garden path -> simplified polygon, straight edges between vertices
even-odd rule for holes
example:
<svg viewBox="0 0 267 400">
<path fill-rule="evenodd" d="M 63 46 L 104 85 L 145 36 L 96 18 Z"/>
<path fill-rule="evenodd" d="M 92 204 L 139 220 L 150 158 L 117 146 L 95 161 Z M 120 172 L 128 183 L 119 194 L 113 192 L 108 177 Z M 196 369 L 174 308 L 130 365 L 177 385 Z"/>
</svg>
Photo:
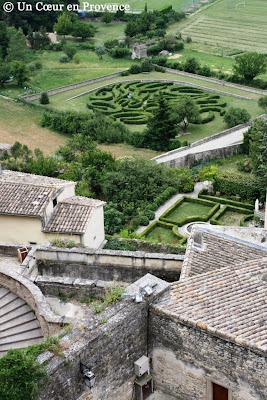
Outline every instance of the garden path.
<svg viewBox="0 0 267 400">
<path fill-rule="evenodd" d="M 194 187 L 194 191 L 189 193 L 180 193 L 175 195 L 165 203 L 156 210 L 155 215 L 155 219 L 154 219 L 150 221 L 148 226 L 140 226 L 136 231 L 137 234 L 141 234 L 145 229 L 155 221 L 158 220 L 161 215 L 182 197 L 184 196 L 188 196 L 197 198 L 199 193 L 204 187 L 202 182 L 197 182 Z"/>
</svg>

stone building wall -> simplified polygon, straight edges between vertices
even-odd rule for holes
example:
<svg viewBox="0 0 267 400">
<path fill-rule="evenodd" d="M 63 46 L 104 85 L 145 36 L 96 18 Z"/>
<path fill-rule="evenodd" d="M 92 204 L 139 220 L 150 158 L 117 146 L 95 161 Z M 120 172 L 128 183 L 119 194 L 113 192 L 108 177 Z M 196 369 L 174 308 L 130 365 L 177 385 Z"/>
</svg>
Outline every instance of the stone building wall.
<svg viewBox="0 0 267 400">
<path fill-rule="evenodd" d="M 168 318 L 153 306 L 150 312 L 149 334 L 150 342 L 150 355 L 153 361 L 153 374 L 155 387 L 173 396 L 178 400 L 210 400 L 210 380 L 232 390 L 232 400 L 262 400 L 267 398 L 267 390 L 266 385 L 267 377 L 266 358 L 261 353 L 257 353 L 237 345 L 212 336 L 202 330 L 183 325 L 177 321 Z"/>
<path fill-rule="evenodd" d="M 64 357 L 52 357 L 47 367 L 50 379 L 39 396 L 39 400 L 86 400 L 131 400 L 133 393 L 134 372 L 133 363 L 143 355 L 147 355 L 147 306 L 145 302 L 138 304 L 129 299 L 121 302 L 98 315 L 96 319 L 88 320 L 86 329 L 82 327 L 74 329 L 72 333 L 61 340 L 65 346 Z M 91 390 L 85 387 L 80 369 L 80 361 L 92 369 L 96 377 L 95 386 Z M 41 356 L 44 361 L 52 355 L 45 353 Z"/>
</svg>

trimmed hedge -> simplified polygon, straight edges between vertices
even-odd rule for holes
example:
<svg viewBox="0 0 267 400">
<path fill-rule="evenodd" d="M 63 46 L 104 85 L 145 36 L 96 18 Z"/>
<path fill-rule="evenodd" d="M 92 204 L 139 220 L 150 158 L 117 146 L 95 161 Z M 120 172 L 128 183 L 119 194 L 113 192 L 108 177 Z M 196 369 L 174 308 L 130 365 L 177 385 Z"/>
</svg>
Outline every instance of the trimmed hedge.
<svg viewBox="0 0 267 400">
<path fill-rule="evenodd" d="M 207 200 L 222 204 L 230 205 L 238 208 L 242 208 L 250 210 L 254 210 L 254 206 L 250 204 L 244 204 L 244 203 L 219 197 L 211 196 L 204 193 L 208 192 L 204 189 L 203 189 L 199 192 L 198 197 L 198 198 Z"/>
<path fill-rule="evenodd" d="M 262 184 L 258 178 L 254 178 L 249 175 L 247 176 L 233 173 L 225 172 L 218 171 L 214 177 L 214 183 L 213 187 L 215 192 L 218 191 L 226 195 L 235 195 L 240 196 L 241 199 L 246 200 L 253 200 L 253 201 L 257 198 L 264 199 L 265 195 L 266 188 L 264 188 Z"/>
<path fill-rule="evenodd" d="M 248 215 L 242 218 L 240 222 L 240 226 L 244 227 L 248 227 L 247 226 L 246 222 L 250 220 L 253 220 L 254 216 L 254 214 L 249 214 L 251 215 Z"/>
<path fill-rule="evenodd" d="M 159 219 L 164 222 L 179 226 L 182 226 L 190 222 L 199 221 L 203 222 L 207 222 L 218 210 L 220 208 L 220 204 L 217 204 L 211 201 L 188 197 L 184 196 L 180 199 L 164 213 L 162 215 Z M 211 206 L 211 210 L 204 216 L 192 215 L 194 216 L 186 217 L 184 218 L 179 221 L 175 221 L 170 219 L 168 219 L 168 215 L 172 212 L 184 202 L 187 202 L 196 203 L 204 205 Z"/>
</svg>

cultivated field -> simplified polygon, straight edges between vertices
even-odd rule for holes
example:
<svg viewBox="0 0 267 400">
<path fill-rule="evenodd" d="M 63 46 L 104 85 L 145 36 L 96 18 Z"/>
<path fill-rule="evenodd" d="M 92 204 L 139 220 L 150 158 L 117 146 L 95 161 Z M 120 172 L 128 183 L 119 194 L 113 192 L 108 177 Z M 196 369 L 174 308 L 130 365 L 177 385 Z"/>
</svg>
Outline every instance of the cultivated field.
<svg viewBox="0 0 267 400">
<path fill-rule="evenodd" d="M 265 54 L 267 50 L 267 27 L 266 23 L 267 7 L 267 2 L 264 0 L 246 0 L 243 5 L 238 0 L 233 0 L 232 12 L 230 17 L 230 0 L 220 0 L 202 11 L 189 18 L 186 23 L 180 24 L 180 29 L 183 35 L 191 37 L 193 41 L 235 50 L 252 51 L 257 51 Z"/>
</svg>

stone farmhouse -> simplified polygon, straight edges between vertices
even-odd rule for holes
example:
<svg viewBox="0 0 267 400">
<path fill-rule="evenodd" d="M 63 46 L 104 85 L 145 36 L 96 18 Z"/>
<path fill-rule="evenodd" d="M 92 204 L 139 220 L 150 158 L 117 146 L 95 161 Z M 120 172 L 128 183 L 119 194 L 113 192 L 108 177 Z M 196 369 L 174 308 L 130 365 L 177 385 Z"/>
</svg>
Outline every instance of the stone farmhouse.
<svg viewBox="0 0 267 400">
<path fill-rule="evenodd" d="M 98 248 L 104 242 L 104 227 L 103 210 L 104 202 L 97 200 L 75 196 L 75 182 L 66 181 L 54 178 L 42 177 L 35 175 L 6 170 L 0 170 L 0 241 L 29 244 L 38 244 L 46 242 L 57 236 L 73 240 L 77 243 L 82 244 L 91 248 Z"/>
</svg>

